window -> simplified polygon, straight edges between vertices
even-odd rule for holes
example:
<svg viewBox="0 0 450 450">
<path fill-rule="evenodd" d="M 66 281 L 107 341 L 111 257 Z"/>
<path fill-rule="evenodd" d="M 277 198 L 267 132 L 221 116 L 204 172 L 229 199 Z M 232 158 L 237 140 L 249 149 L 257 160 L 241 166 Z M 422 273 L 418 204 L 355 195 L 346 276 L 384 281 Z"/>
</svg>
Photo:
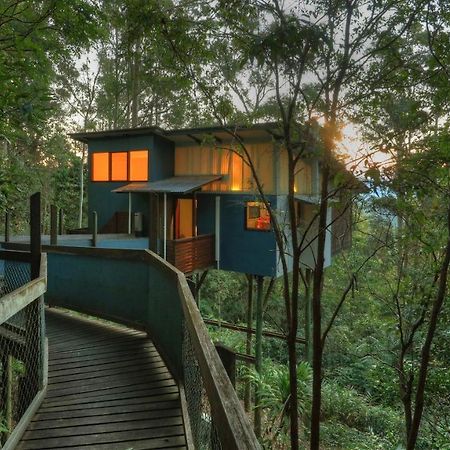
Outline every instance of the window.
<svg viewBox="0 0 450 450">
<path fill-rule="evenodd" d="M 140 150 L 138 151 L 129 151 L 130 163 L 130 168 L 129 181 L 148 181 L 148 151 L 144 150 Z"/>
<path fill-rule="evenodd" d="M 111 181 L 127 181 L 128 177 L 127 178 L 128 169 L 127 164 L 128 166 L 128 156 L 127 152 L 116 152 L 111 154 Z"/>
<path fill-rule="evenodd" d="M 149 177 L 149 169 L 148 165 L 149 159 L 148 150 L 131 150 L 133 151 L 115 152 L 104 152 L 92 153 L 92 181 L 148 181 Z"/>
<path fill-rule="evenodd" d="M 92 181 L 109 181 L 109 153 L 92 153 Z"/>
<path fill-rule="evenodd" d="M 246 209 L 246 230 L 252 230 L 269 231 L 271 228 L 270 220 L 270 216 L 268 211 L 264 203 L 260 202 L 247 202 Z"/>
</svg>

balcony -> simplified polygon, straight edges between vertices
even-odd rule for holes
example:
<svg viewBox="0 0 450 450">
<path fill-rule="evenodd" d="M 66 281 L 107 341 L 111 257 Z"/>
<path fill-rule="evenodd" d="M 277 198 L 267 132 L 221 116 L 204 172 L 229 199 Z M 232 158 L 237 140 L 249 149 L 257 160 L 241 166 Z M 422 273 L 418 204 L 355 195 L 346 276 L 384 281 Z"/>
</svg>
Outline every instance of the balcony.
<svg viewBox="0 0 450 450">
<path fill-rule="evenodd" d="M 191 273 L 197 270 L 204 269 L 215 265 L 215 248 L 214 235 L 202 235 L 194 237 L 167 241 L 167 261 L 184 273 Z"/>
</svg>

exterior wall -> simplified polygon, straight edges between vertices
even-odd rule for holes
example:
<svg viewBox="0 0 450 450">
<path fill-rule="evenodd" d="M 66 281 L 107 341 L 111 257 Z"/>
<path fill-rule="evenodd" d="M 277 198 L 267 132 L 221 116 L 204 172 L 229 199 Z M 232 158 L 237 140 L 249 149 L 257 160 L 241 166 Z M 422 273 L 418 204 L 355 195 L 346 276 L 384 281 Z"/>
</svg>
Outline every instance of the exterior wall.
<svg viewBox="0 0 450 450">
<path fill-rule="evenodd" d="M 128 194 L 116 194 L 111 191 L 129 182 L 92 182 L 91 154 L 95 152 L 114 152 L 130 150 L 149 149 L 149 180 L 155 181 L 173 176 L 174 156 L 173 143 L 158 136 L 148 135 L 146 136 L 139 136 L 115 138 L 92 139 L 88 145 L 88 192 L 89 228 L 92 229 L 92 212 L 96 211 L 98 215 L 98 230 L 102 229 L 117 211 L 128 212 Z M 144 233 L 148 232 L 149 203 L 147 194 L 131 193 L 132 212 L 142 212 L 144 217 Z"/>
<path fill-rule="evenodd" d="M 221 195 L 220 204 L 220 269 L 265 276 L 276 276 L 276 246 L 273 231 L 245 230 L 245 205 L 246 201 L 255 201 L 255 197 L 250 195 L 235 195 Z M 277 200 L 275 196 L 269 196 L 270 202 L 276 205 Z"/>
<path fill-rule="evenodd" d="M 303 246 L 303 252 L 300 259 L 301 265 L 308 268 L 314 269 L 316 262 L 317 248 L 318 218 L 316 217 L 315 222 L 308 231 Z M 299 202 L 298 207 L 300 207 L 300 224 L 299 237 L 302 238 L 304 232 L 317 213 L 319 205 L 303 202 Z M 329 226 L 326 232 L 324 258 L 324 267 L 330 266 L 332 262 L 332 216 L 332 207 L 327 209 L 327 223 Z M 280 218 L 280 222 L 285 218 L 285 234 L 288 243 L 290 243 L 290 233 L 286 215 L 287 213 L 287 196 L 280 196 L 278 199 L 278 214 Z M 277 250 L 277 276 L 282 276 L 282 267 L 278 247 Z M 289 270 L 292 270 L 292 258 L 287 254 L 287 261 Z M 288 247 L 288 253 L 292 255 L 291 249 Z"/>
<path fill-rule="evenodd" d="M 240 156 L 225 148 L 228 144 L 223 144 L 224 148 L 205 145 L 177 146 L 175 150 L 175 175 L 224 175 L 221 180 L 204 187 L 203 191 L 224 192 L 257 192 L 249 166 L 245 164 Z M 256 171 L 267 193 L 272 194 L 275 190 L 274 152 L 272 141 L 259 143 L 248 143 L 246 147 L 255 166 Z"/>
<path fill-rule="evenodd" d="M 302 159 L 297 163 L 295 181 L 296 193 L 304 195 L 314 195 L 318 193 L 320 188 L 318 185 L 317 173 L 318 169 L 318 162 L 314 159 Z M 288 160 L 286 151 L 281 148 L 276 148 L 275 152 L 279 160 L 277 169 L 277 193 L 283 195 L 288 194 Z"/>
</svg>

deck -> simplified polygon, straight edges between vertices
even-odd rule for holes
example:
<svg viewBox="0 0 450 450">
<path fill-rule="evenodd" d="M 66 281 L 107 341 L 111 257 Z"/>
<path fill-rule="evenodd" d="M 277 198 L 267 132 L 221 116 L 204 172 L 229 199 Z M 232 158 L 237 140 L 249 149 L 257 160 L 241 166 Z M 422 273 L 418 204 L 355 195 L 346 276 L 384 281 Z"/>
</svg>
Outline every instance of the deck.
<svg viewBox="0 0 450 450">
<path fill-rule="evenodd" d="M 20 442 L 18 449 L 53 449 L 128 450 L 169 448 L 186 449 L 186 442 L 178 387 L 153 344 L 144 333 L 74 315 L 54 308 L 46 311 L 49 348 L 49 375 L 47 395 Z"/>
</svg>

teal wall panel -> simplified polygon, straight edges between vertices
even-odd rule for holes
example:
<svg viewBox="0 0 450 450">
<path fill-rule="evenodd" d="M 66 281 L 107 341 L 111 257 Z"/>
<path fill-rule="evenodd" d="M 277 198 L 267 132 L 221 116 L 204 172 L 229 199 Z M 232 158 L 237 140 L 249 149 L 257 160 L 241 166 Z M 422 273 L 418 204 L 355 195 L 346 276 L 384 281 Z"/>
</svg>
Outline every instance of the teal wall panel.
<svg viewBox="0 0 450 450">
<path fill-rule="evenodd" d="M 126 182 L 91 182 L 91 154 L 97 152 L 116 152 L 137 149 L 149 149 L 149 177 L 151 182 L 173 176 L 174 160 L 174 147 L 172 142 L 156 135 L 148 135 L 124 137 L 116 138 L 103 138 L 90 140 L 88 144 L 89 161 L 88 166 L 88 193 L 89 227 L 92 231 L 92 212 L 96 211 L 98 215 L 98 226 L 99 230 L 109 221 L 116 211 L 128 211 L 128 194 L 116 194 L 111 191 L 128 183 Z M 149 203 L 147 194 L 132 193 L 132 212 L 142 212 L 144 217 L 144 234 L 148 229 Z"/>
<path fill-rule="evenodd" d="M 53 253 L 49 251 L 47 256 L 48 260 L 48 287 L 45 300 L 50 304 L 89 313 L 105 318 L 131 324 L 147 330 L 176 376 L 182 373 L 182 313 L 175 272 L 171 272 L 158 262 L 110 258 L 106 256 L 86 256 L 82 255 Z"/>
<path fill-rule="evenodd" d="M 220 253 L 221 257 L 220 264 L 220 269 L 271 277 L 276 276 L 276 243 L 273 231 L 245 230 L 245 207 L 247 201 L 255 201 L 255 196 L 247 195 L 232 194 L 221 196 L 221 217 L 220 232 L 221 244 Z M 268 196 L 269 201 L 276 207 L 276 196 Z"/>
</svg>

